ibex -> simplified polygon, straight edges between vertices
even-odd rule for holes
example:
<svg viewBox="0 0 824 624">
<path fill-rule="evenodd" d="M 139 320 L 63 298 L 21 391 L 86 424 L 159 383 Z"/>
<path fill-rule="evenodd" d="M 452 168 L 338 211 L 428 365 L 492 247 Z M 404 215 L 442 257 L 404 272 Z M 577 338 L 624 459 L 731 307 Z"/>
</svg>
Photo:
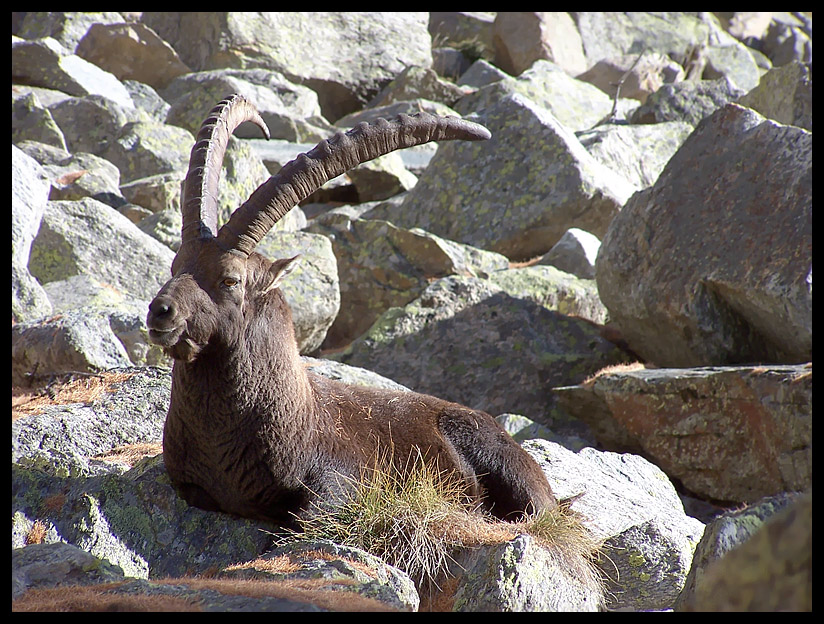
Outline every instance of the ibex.
<svg viewBox="0 0 824 624">
<path fill-rule="evenodd" d="M 204 121 L 192 152 L 182 196 L 182 243 L 172 263 L 172 276 L 150 304 L 147 322 L 150 339 L 174 359 L 171 399 L 164 431 L 164 457 L 167 471 L 182 497 L 195 507 L 288 524 L 326 497 L 333 497 L 341 476 L 354 480 L 375 456 L 388 448 L 399 463 L 417 455 L 458 479 L 468 496 L 499 518 L 509 519 L 557 507 L 556 499 L 540 467 L 489 414 L 422 394 L 351 386 L 308 372 L 299 356 L 290 309 L 279 287 L 296 258 L 269 261 L 253 249 L 280 218 L 325 182 L 364 162 L 395 150 L 432 141 L 490 139 L 490 133 L 482 126 L 456 118 L 420 114 L 362 124 L 326 140 L 292 161 L 265 182 L 217 229 L 217 199 L 220 170 L 229 136 L 240 123 L 251 120 L 268 137 L 268 129 L 253 105 L 238 94 L 220 102 Z"/>
</svg>

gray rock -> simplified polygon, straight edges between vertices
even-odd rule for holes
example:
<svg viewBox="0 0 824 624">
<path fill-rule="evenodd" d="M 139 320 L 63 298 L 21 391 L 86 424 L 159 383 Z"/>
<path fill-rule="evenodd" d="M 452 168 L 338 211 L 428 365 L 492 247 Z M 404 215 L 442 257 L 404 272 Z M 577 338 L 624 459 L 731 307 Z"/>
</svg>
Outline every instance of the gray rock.
<svg viewBox="0 0 824 624">
<path fill-rule="evenodd" d="M 617 57 L 609 57 L 599 60 L 585 72 L 577 75 L 577 79 L 591 83 L 613 98 L 618 94 L 626 98 L 636 99 L 643 104 L 649 95 L 659 89 L 663 84 L 679 82 L 684 79 L 684 71 L 677 63 L 664 54 L 647 52 L 640 54 L 627 54 Z"/>
<path fill-rule="evenodd" d="M 17 97 L 13 92 L 12 111 L 12 143 L 17 144 L 23 141 L 35 141 L 57 147 L 66 150 L 66 143 L 64 135 L 48 109 L 42 105 L 35 92 L 26 92 Z"/>
<path fill-rule="evenodd" d="M 434 45 L 441 46 L 461 51 L 474 60 L 479 58 L 489 62 L 494 58 L 493 29 L 495 14 L 490 12 L 429 12 L 429 22 L 428 26 Z"/>
<path fill-rule="evenodd" d="M 695 598 L 696 588 L 702 586 L 707 569 L 726 554 L 746 542 L 763 527 L 766 522 L 787 508 L 798 499 L 799 494 L 780 494 L 775 496 L 766 497 L 742 509 L 726 512 L 707 524 L 703 536 L 696 549 L 691 568 L 684 588 L 675 605 L 676 610 L 689 605 Z"/>
<path fill-rule="evenodd" d="M 332 122 L 364 105 L 393 77 L 407 65 L 432 66 L 431 39 L 427 29 L 427 13 L 311 12 L 217 12 L 188 15 L 184 21 L 176 12 L 144 12 L 141 19 L 174 47 L 188 66 L 197 71 L 225 67 L 257 67 L 281 72 L 290 80 L 316 90 L 324 117 Z M 221 37 L 214 37 L 213 32 L 222 32 Z M 339 62 L 341 58 L 348 59 L 344 65 Z"/>
<path fill-rule="evenodd" d="M 92 373 L 118 367 L 164 363 L 168 362 L 158 347 L 149 343 L 144 322 L 149 301 L 133 301 L 129 300 L 113 305 L 85 305 L 66 309 L 54 318 L 13 325 L 12 331 L 12 384 L 27 384 L 29 380 L 73 372 Z M 60 301 L 60 305 L 70 305 Z"/>
<path fill-rule="evenodd" d="M 124 22 L 123 14 L 115 12 L 81 12 L 26 12 L 17 34 L 24 39 L 40 39 L 46 37 L 51 37 L 57 41 L 70 52 L 74 52 L 77 45 L 93 24 L 103 24 Z"/>
<path fill-rule="evenodd" d="M 141 178 L 164 173 L 179 173 L 183 179 L 188 166 L 191 147 L 194 142 L 194 137 L 190 132 L 178 127 L 160 123 L 148 122 L 130 122 L 121 127 L 119 131 L 99 154 L 116 165 L 121 173 L 121 182 L 126 183 Z"/>
<path fill-rule="evenodd" d="M 301 353 L 311 353 L 318 350 L 326 337 L 327 331 L 338 314 L 341 300 L 337 264 L 330 240 L 323 236 L 307 232 L 275 232 L 268 233 L 257 247 L 257 251 L 272 260 L 291 257 L 300 253 L 301 260 L 295 269 L 284 282 L 281 288 L 291 309 L 296 338 Z"/>
<path fill-rule="evenodd" d="M 670 55 L 674 58 L 684 58 L 693 48 L 707 43 L 712 25 L 694 13 L 678 12 L 600 12 L 576 12 L 572 14 L 580 34 L 584 51 L 590 66 L 600 60 L 606 58 L 615 58 L 627 54 L 638 54 L 645 50 Z"/>
<path fill-rule="evenodd" d="M 596 269 L 599 293 L 633 351 L 660 366 L 693 366 L 754 362 L 796 363 L 811 360 L 812 306 L 812 133 L 772 122 L 743 107 L 730 103 L 705 120 L 672 158 L 653 187 L 633 196 L 613 221 L 600 249 Z"/>
<path fill-rule="evenodd" d="M 190 575 L 204 572 L 213 566 L 220 567 L 255 558 L 266 549 L 271 539 L 262 529 L 272 532 L 276 527 L 266 523 L 255 523 L 226 515 L 206 512 L 189 506 L 177 496 L 166 475 L 161 455 L 142 461 L 123 475 L 115 472 L 80 478 L 62 478 L 12 464 L 12 482 L 19 495 L 13 503 L 13 512 L 27 518 L 35 517 L 55 525 L 62 540 L 77 546 L 93 555 L 120 567 L 126 575 L 140 578 Z M 44 512 L 38 501 L 61 493 L 62 504 Z M 188 539 L 180 531 L 184 526 Z M 200 533 L 201 539 L 190 539 Z"/>
<path fill-rule="evenodd" d="M 543 545 L 530 535 L 520 535 L 508 542 L 465 550 L 456 556 L 456 567 L 462 568 L 451 611 L 464 612 L 582 612 L 601 611 L 604 605 L 603 590 L 594 571 L 591 578 L 581 578 L 575 573 L 579 570 L 554 548 Z"/>
<path fill-rule="evenodd" d="M 483 59 L 479 59 L 472 64 L 458 79 L 457 84 L 472 87 L 479 88 L 498 81 L 511 77 L 503 71 Z"/>
<path fill-rule="evenodd" d="M 467 94 L 470 89 L 462 88 L 454 83 L 440 78 L 434 70 L 427 67 L 408 66 L 380 91 L 376 97 L 368 104 L 369 108 L 388 105 L 395 102 L 422 99 L 438 102 L 451 106 L 459 99 Z M 339 119 L 337 125 L 342 125 Z"/>
<path fill-rule="evenodd" d="M 588 424 L 601 447 L 644 454 L 696 495 L 719 501 L 751 502 L 767 495 L 804 489 L 812 484 L 812 389 L 811 366 L 720 367 L 689 369 L 636 369 L 605 371 L 581 386 L 554 389 L 555 393 L 566 412 Z"/>
<path fill-rule="evenodd" d="M 696 546 L 704 530 L 703 523 L 685 515 L 683 506 L 671 482 L 661 470 L 640 456 L 605 452 L 586 447 L 576 454 L 557 444 L 543 440 L 533 440 L 524 442 L 523 446 L 542 466 L 556 495 L 561 499 L 581 494 L 571 505 L 572 511 L 583 516 L 583 522 L 596 536 L 604 540 L 598 565 L 605 579 L 606 607 L 612 610 L 659 610 L 671 608 L 683 588 Z"/>
<path fill-rule="evenodd" d="M 570 227 L 579 227 L 602 237 L 611 220 L 634 190 L 629 183 L 591 157 L 572 134 L 548 111 L 522 96 L 516 94 L 501 99 L 473 119 L 489 127 L 493 139 L 478 143 L 452 142 L 441 145 L 429 166 L 398 210 L 390 210 L 384 218 L 401 227 L 420 227 L 439 236 L 503 254 L 514 260 L 531 259 L 548 251 Z"/>
<path fill-rule="evenodd" d="M 180 59 L 172 47 L 164 41 L 149 27 L 140 23 L 125 23 L 111 24 L 93 23 L 78 44 L 74 52 L 79 56 L 114 75 L 120 80 L 133 80 L 145 83 L 160 90 L 176 77 L 191 71 Z"/>
<path fill-rule="evenodd" d="M 126 88 L 114 76 L 67 50 L 51 37 L 46 37 L 38 40 L 12 42 L 12 70 L 13 82 L 59 90 L 74 96 L 102 95 L 126 108 L 135 108 Z"/>
<path fill-rule="evenodd" d="M 454 107 L 462 116 L 474 112 L 482 113 L 486 109 L 513 94 L 521 94 L 552 114 L 567 129 L 575 132 L 587 130 L 599 124 L 610 115 L 614 104 L 613 99 L 592 84 L 571 77 L 558 66 L 548 60 L 537 60 L 531 67 L 516 78 L 503 78 L 480 88 L 476 92 L 461 99 Z M 638 101 L 624 98 L 618 100 L 617 114 L 619 118 L 627 118 L 630 112 L 638 107 Z"/>
<path fill-rule="evenodd" d="M 493 44 L 495 51 L 495 64 L 508 73 L 515 76 L 530 68 L 536 60 L 548 60 L 553 62 L 570 75 L 575 76 L 585 71 L 589 66 L 585 57 L 580 33 L 569 13 L 563 12 L 498 12 L 493 23 Z"/>
<path fill-rule="evenodd" d="M 150 121 L 163 122 L 165 121 L 170 105 L 150 86 L 144 83 L 132 80 L 124 79 L 122 82 L 129 93 L 139 113 L 145 115 L 145 119 Z"/>
<path fill-rule="evenodd" d="M 181 180 L 176 173 L 164 173 L 137 179 L 120 186 L 120 192 L 130 203 L 138 205 L 153 213 L 157 213 L 167 210 L 174 210 L 179 212 L 180 208 L 181 186 Z"/>
<path fill-rule="evenodd" d="M 139 115 L 135 109 L 129 110 L 108 98 L 100 95 L 89 95 L 81 97 L 72 97 L 50 105 L 49 110 L 65 137 L 68 150 L 72 152 L 86 152 L 102 155 L 119 134 L 124 125 L 128 122 L 138 120 Z"/>
<path fill-rule="evenodd" d="M 81 152 L 76 152 L 70 157 L 54 165 L 45 165 L 44 169 L 48 172 L 51 182 L 50 200 L 63 200 L 74 201 L 89 197 L 113 207 L 117 208 L 127 203 L 126 199 L 121 195 L 119 190 L 120 172 L 113 164 L 106 160 L 92 154 Z"/>
<path fill-rule="evenodd" d="M 812 531 L 812 492 L 806 492 L 770 518 L 747 540 L 707 567 L 702 580 L 679 606 L 681 610 L 690 611 L 763 612 L 812 612 L 814 592 L 812 578 Z"/>
<path fill-rule="evenodd" d="M 40 230 L 32 246 L 28 268 L 43 283 L 63 279 L 80 274 L 87 274 L 137 298 L 150 300 L 163 284 L 174 255 L 169 249 L 136 228 L 128 219 L 109 207 L 93 199 L 50 202 L 44 213 Z M 106 241 L 106 245 L 99 245 L 100 241 Z"/>
<path fill-rule="evenodd" d="M 341 310 L 329 331 L 325 348 L 342 348 L 367 330 L 390 307 L 406 305 L 424 289 L 432 278 L 453 274 L 482 275 L 508 267 L 508 262 L 505 257 L 448 241 L 418 229 L 404 230 L 382 220 L 352 219 L 348 216 L 328 214 L 312 223 L 312 230 L 328 235 L 332 240 L 341 282 Z"/>
<path fill-rule="evenodd" d="M 432 48 L 433 61 L 432 68 L 439 76 L 455 82 L 469 69 L 471 62 L 461 51 L 451 48 Z"/>
<path fill-rule="evenodd" d="M 579 279 L 571 273 L 552 266 L 533 265 L 488 273 L 488 280 L 502 289 L 511 296 L 535 303 L 551 311 L 586 320 L 596 324 L 604 324 L 607 319 L 607 310 L 600 301 L 594 280 L 583 278 Z"/>
<path fill-rule="evenodd" d="M 307 541 L 298 539 L 278 546 L 256 561 L 221 572 L 220 578 L 258 579 L 271 581 L 284 580 L 310 580 L 332 586 L 336 585 L 361 596 L 375 599 L 400 611 L 417 611 L 420 600 L 415 584 L 407 574 L 365 551 L 355 547 L 336 544 L 330 541 Z M 279 558 L 286 558 L 299 569 L 292 572 L 274 572 L 265 562 Z"/>
<path fill-rule="evenodd" d="M 639 191 L 654 184 L 664 167 L 694 129 L 692 125 L 683 121 L 667 121 L 653 124 L 629 125 L 606 124 L 575 134 L 580 142 L 595 159 L 622 176 Z"/>
<path fill-rule="evenodd" d="M 436 280 L 416 299 L 403 308 L 392 308 L 382 315 L 364 336 L 359 338 L 344 352 L 332 358 L 351 365 L 366 367 L 417 391 L 424 392 L 492 413 L 515 412 L 551 426 L 554 418 L 564 418 L 555 412 L 555 400 L 546 389 L 564 379 L 581 379 L 608 364 L 620 362 L 624 357 L 615 346 L 600 337 L 592 323 L 559 314 L 529 300 L 517 298 L 489 280 L 452 276 Z"/>
<path fill-rule="evenodd" d="M 162 93 L 171 104 L 166 120 L 170 124 L 179 126 L 196 134 L 203 120 L 217 103 L 231 93 L 240 93 L 254 103 L 262 118 L 269 128 L 271 137 L 296 142 L 316 142 L 334 133 L 336 129 L 322 117 L 317 95 L 307 87 L 289 82 L 283 75 L 277 72 L 254 69 L 245 70 L 229 69 L 198 72 L 186 74 L 173 81 Z M 262 138 L 261 130 L 249 122 L 237 127 L 234 136 L 241 138 Z"/>
<path fill-rule="evenodd" d="M 806 63 L 812 63 L 812 46 L 811 25 L 808 33 L 802 21 L 794 17 L 787 19 L 783 15 L 781 19 L 774 19 L 762 40 L 762 50 L 770 59 L 775 67 L 779 67 L 796 61 Z"/>
<path fill-rule="evenodd" d="M 32 158 L 12 144 L 12 191 L 11 252 L 12 280 L 12 319 L 18 321 L 28 320 L 51 314 L 51 305 L 39 282 L 29 271 L 28 267 L 31 247 L 40 227 L 41 220 L 46 209 L 50 184 L 46 171 Z"/>
<path fill-rule="evenodd" d="M 89 476 L 89 459 L 107 453 L 120 446 L 133 444 L 160 443 L 168 405 L 171 385 L 171 377 L 169 368 L 151 367 L 138 367 L 106 372 L 84 378 L 84 401 L 63 404 L 58 393 L 53 401 L 35 414 L 21 415 L 12 422 L 12 462 L 21 462 L 58 477 Z"/>
<path fill-rule="evenodd" d="M 116 582 L 124 579 L 123 570 L 71 544 L 58 543 L 31 544 L 23 548 L 12 549 L 12 600 L 17 599 L 29 589 L 36 588 Z"/>
<path fill-rule="evenodd" d="M 796 62 L 792 62 L 780 67 L 774 68 L 765 74 L 757 87 L 738 99 L 738 103 L 754 110 L 766 117 L 783 124 L 794 125 L 812 131 L 812 85 L 811 66 Z"/>
<path fill-rule="evenodd" d="M 182 216 L 179 207 L 169 208 L 145 217 L 136 224 L 139 230 L 150 236 L 173 251 L 177 251 L 181 244 Z"/>
<path fill-rule="evenodd" d="M 576 228 L 571 228 L 566 232 L 551 250 L 542 256 L 538 263 L 540 265 L 551 265 L 562 271 L 573 274 L 584 279 L 595 279 L 595 262 L 600 244 L 598 238 L 587 232 Z"/>
<path fill-rule="evenodd" d="M 675 84 L 663 86 L 649 97 L 645 104 L 632 113 L 630 120 L 632 124 L 655 124 L 668 121 L 682 121 L 695 126 L 703 119 L 729 102 L 734 101 L 747 92 L 726 79 L 722 78 L 715 80 L 683 81 Z"/>
</svg>

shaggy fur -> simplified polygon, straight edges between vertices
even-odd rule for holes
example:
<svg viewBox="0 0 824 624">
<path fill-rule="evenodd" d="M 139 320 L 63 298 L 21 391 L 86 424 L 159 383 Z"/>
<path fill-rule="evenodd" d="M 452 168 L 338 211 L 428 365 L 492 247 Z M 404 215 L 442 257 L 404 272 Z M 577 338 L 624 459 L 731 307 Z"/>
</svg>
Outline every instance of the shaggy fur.
<svg viewBox="0 0 824 624">
<path fill-rule="evenodd" d="M 209 214 L 194 227 L 184 222 L 184 241 L 172 265 L 173 276 L 151 303 L 147 322 L 150 338 L 175 359 L 170 407 L 164 431 L 164 457 L 169 476 L 187 502 L 198 507 L 287 524 L 316 504 L 334 502 L 338 489 L 378 456 L 391 457 L 399 471 L 420 455 L 463 484 L 469 497 L 500 518 L 518 519 L 522 514 L 554 509 L 558 504 L 540 467 L 488 414 L 426 395 L 346 385 L 308 372 L 299 357 L 290 310 L 278 286 L 294 266 L 295 258 L 272 261 L 247 250 L 259 240 L 260 232 L 250 235 L 233 230 L 230 237 L 213 234 Z M 217 165 L 206 159 L 204 178 Z M 227 246 L 226 240 L 242 239 L 243 245 Z M 197 205 L 197 197 L 186 197 L 185 205 Z M 232 102 L 216 112 L 224 116 Z"/>
</svg>

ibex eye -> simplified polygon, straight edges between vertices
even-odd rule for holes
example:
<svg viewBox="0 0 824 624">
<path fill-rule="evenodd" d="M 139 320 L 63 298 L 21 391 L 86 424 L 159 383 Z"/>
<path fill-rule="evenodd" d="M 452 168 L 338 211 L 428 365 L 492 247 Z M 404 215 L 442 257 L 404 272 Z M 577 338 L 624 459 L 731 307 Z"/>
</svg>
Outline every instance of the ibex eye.
<svg viewBox="0 0 824 624">
<path fill-rule="evenodd" d="M 229 287 L 233 287 L 238 284 L 238 280 L 233 278 L 224 278 L 222 282 L 224 286 Z"/>
</svg>

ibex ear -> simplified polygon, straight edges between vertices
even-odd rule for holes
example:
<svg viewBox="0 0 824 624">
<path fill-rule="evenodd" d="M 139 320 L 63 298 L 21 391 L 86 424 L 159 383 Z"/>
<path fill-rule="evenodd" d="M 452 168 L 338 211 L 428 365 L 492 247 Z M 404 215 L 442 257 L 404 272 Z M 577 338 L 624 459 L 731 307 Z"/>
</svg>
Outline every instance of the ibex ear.
<svg viewBox="0 0 824 624">
<path fill-rule="evenodd" d="M 268 286 L 264 287 L 260 294 L 263 295 L 280 286 L 283 279 L 295 269 L 299 263 L 300 257 L 300 253 L 292 258 L 280 259 L 274 261 L 268 272 L 267 279 L 271 280 Z"/>
</svg>

